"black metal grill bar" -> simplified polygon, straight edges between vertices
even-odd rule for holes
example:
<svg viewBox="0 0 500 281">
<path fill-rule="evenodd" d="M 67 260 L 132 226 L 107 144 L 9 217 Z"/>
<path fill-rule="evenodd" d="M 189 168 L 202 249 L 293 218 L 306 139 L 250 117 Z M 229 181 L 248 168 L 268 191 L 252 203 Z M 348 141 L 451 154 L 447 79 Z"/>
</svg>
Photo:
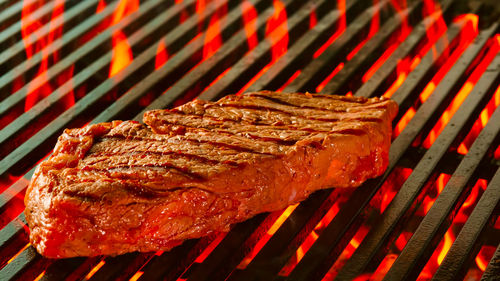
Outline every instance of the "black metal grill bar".
<svg viewBox="0 0 500 281">
<path fill-rule="evenodd" d="M 465 273 L 463 267 L 466 262 L 472 255 L 473 250 L 477 246 L 476 242 L 493 214 L 500 201 L 500 168 L 489 184 L 467 221 L 449 250 L 442 263 L 431 280 L 456 280 Z M 496 109 L 495 115 L 496 119 L 491 118 L 489 122 L 496 123 L 497 128 L 500 121 L 500 109 Z"/>
<path fill-rule="evenodd" d="M 346 62 L 344 66 L 335 76 L 335 78 L 328 82 L 321 92 L 322 93 L 347 93 L 349 86 L 346 84 L 350 81 L 359 81 L 364 72 L 363 67 L 369 67 L 383 51 L 383 42 L 386 42 L 399 28 L 403 28 L 401 23 L 403 17 L 407 17 L 409 22 L 414 17 L 413 14 L 420 10 L 422 2 L 417 0 L 416 2 L 412 2 L 408 8 L 400 13 L 396 13 L 386 22 L 382 26 L 373 37 L 369 39 L 370 44 L 365 44 L 354 56 L 350 61 Z M 357 87 L 360 83 L 353 83 L 352 88 Z M 354 91 L 357 89 L 351 89 Z"/>
<path fill-rule="evenodd" d="M 288 92 L 305 91 L 314 89 L 316 84 L 318 84 L 325 79 L 332 70 L 332 65 L 338 65 L 348 53 L 349 47 L 359 40 L 363 32 L 362 31 L 366 29 L 374 15 L 387 5 L 388 1 L 381 1 L 376 5 L 370 6 L 348 26 L 344 32 L 337 38 L 335 42 L 331 45 L 317 58 L 312 61 L 304 68 L 302 70 L 299 76 L 286 87 L 285 86 L 284 92 Z M 262 83 L 261 81 L 257 81 L 256 86 Z M 250 87 L 254 90 L 258 88 Z M 383 21 L 385 17 L 380 20 Z"/>
<path fill-rule="evenodd" d="M 145 111 L 153 109 L 164 108 L 170 107 L 179 97 L 191 98 L 187 96 L 188 90 L 195 88 L 202 88 L 208 86 L 210 82 L 236 61 L 237 58 L 245 54 L 247 49 L 247 38 L 244 30 L 241 30 L 226 42 L 218 51 L 216 55 L 204 61 L 176 83 L 168 90 L 157 98 L 133 119 L 136 120 L 141 120 Z M 293 14 L 287 21 L 288 31 L 289 38 L 300 37 L 305 31 L 301 29 L 301 24 L 307 22 L 310 10 L 313 2 L 308 3 L 304 9 L 300 9 L 295 1 L 292 3 L 288 0 L 283 2 L 288 13 Z M 258 31 L 262 28 L 264 23 L 259 23 Z M 316 0 L 316 3 L 324 3 L 320 6 L 327 5 L 322 1 Z M 259 45 L 268 43 L 265 41 L 261 41 Z M 302 6 L 304 3 L 300 3 Z M 299 9 L 297 12 L 294 11 Z"/>
<path fill-rule="evenodd" d="M 336 216 L 325 229 L 300 262 L 291 273 L 289 277 L 290 280 L 303 280 L 313 276 L 320 279 L 328 271 L 332 263 L 345 247 L 355 233 L 356 226 L 360 223 L 360 210 L 365 207 L 396 166 L 396 164 L 401 158 L 417 136 L 419 132 L 405 129 L 396 140 L 400 140 L 400 146 L 391 145 L 389 154 L 390 158 L 389 165 L 386 172 L 378 179 L 368 181 L 354 192 L 347 203 L 346 208 L 342 208 Z M 445 35 L 450 41 L 454 41 L 459 32 L 463 26 L 453 24 Z M 438 57 L 434 57 L 429 51 L 421 63 L 426 62 L 424 70 L 428 70 Z M 407 95 L 415 89 L 407 86 L 401 95 Z M 439 40 L 435 45 L 438 50 L 440 45 L 445 43 Z M 318 265 L 318 261 L 330 260 Z M 403 87 L 408 80 L 409 76 L 402 85 Z M 419 64 L 415 70 L 419 68 Z"/>
<path fill-rule="evenodd" d="M 77 117 L 87 110 L 112 90 L 117 88 L 122 83 L 130 83 L 131 80 L 137 81 L 141 75 L 138 71 L 141 69 L 155 57 L 156 45 L 151 47 L 130 64 L 128 70 L 115 76 L 111 79 L 106 80 L 80 100 L 69 110 L 63 113 L 46 126 L 3 159 L 0 163 L 0 174 L 4 174 L 12 168 L 22 159 L 27 159 L 40 144 L 54 138 Z M 111 51 L 95 61 L 83 71 L 79 73 L 70 81 L 61 86 L 56 92 L 45 99 L 48 104 L 55 104 L 63 97 L 71 92 L 74 87 L 83 83 L 95 74 L 95 72 L 106 67 L 109 63 L 113 53 Z M 38 117 L 40 112 L 48 111 L 43 102 L 40 102 L 31 110 L 15 120 L 0 132 L 0 143 L 4 144 L 17 134 L 16 133 L 27 126 Z M 152 20 L 139 31 L 128 38 L 133 43 L 140 42 L 145 36 L 154 31 L 168 19 L 180 13 L 179 6 L 174 6 L 174 8 Z M 196 29 L 197 19 L 194 15 L 191 20 L 186 21 L 186 25 L 180 25 L 179 28 L 172 31 L 176 36 L 172 36 L 172 42 L 178 44 L 189 39 L 183 36 Z M 143 5 L 144 11 L 155 8 L 155 5 L 145 5 L 148 3 L 154 3 L 154 0 Z M 103 40 L 107 40 L 111 36 L 111 32 L 98 36 Z M 207 11 L 214 12 L 214 6 L 208 5 Z M 184 57 L 183 61 L 187 60 L 191 57 Z M 202 49 L 193 47 L 194 51 Z M 67 64 L 71 64 L 69 58 Z"/>
<path fill-rule="evenodd" d="M 463 125 L 472 117 L 461 113 L 467 111 L 461 106 L 451 120 L 418 164 L 384 212 L 382 218 L 376 223 L 349 260 L 337 275 L 338 280 L 348 280 L 362 274 L 379 250 L 385 243 L 390 233 L 395 229 L 397 224 L 409 209 L 422 188 L 432 174 L 437 164 L 460 132 L 462 127 L 457 125 Z M 477 56 L 484 47 L 489 38 L 493 35 L 497 28 L 496 25 L 480 33 L 476 39 L 462 55 L 438 85 L 433 93 L 424 104 L 420 107 L 415 115 L 402 132 L 409 131 L 416 131 L 421 132 L 423 127 L 432 115 L 436 114 L 440 104 L 442 104 L 446 97 L 455 93 L 454 88 L 462 81 L 466 71 Z M 399 136 L 394 142 L 398 142 Z"/>
<path fill-rule="evenodd" d="M 460 202 L 459 198 L 464 192 L 473 175 L 476 170 L 500 131 L 500 122 L 495 122 L 495 117 L 500 116 L 499 112 L 490 119 L 489 125 L 484 128 L 472 146 L 469 152 L 462 161 L 451 178 L 406 245 L 402 252 L 389 271 L 386 276 L 387 280 L 404 280 L 407 278 L 417 277 L 421 269 L 439 241 L 431 242 L 436 237 L 441 237 L 452 222 L 446 219 L 452 214 L 457 212 L 460 205 L 456 202 Z M 465 122 L 468 116 L 474 116 L 474 109 L 479 107 L 485 96 L 495 91 L 499 81 L 500 73 L 492 71 L 500 65 L 500 53 L 491 63 L 472 91 L 464 101 L 461 107 L 450 121 L 448 126 L 440 135 L 446 138 L 451 138 L 448 134 L 452 127 L 465 128 Z M 430 149 L 428 153 L 433 153 Z"/>
<path fill-rule="evenodd" d="M 43 56 L 41 50 L 36 54 L 34 54 L 35 61 L 31 60 L 24 61 L 15 68 L 11 68 L 12 62 L 15 58 L 22 61 L 24 59 L 23 55 L 25 51 L 25 41 L 29 44 L 33 44 L 48 34 L 55 29 L 60 28 L 64 25 L 66 29 L 71 26 L 69 23 L 79 20 L 81 16 L 93 15 L 97 1 L 83 1 L 73 6 L 68 9 L 56 19 L 51 19 L 51 25 L 46 25 L 31 34 L 25 38 L 20 38 L 18 42 L 14 44 L 10 43 L 9 48 L 1 49 L 4 50 L 0 54 L 0 69 L 5 69 L 10 71 L 1 78 L 10 77 L 15 78 L 16 74 L 27 72 L 31 69 L 38 65 Z M 5 79 L 0 79 L 0 89 L 5 90 Z M 112 11 L 113 5 L 109 5 L 106 10 L 108 11 Z M 19 28 L 17 26 L 12 32 L 19 32 Z M 99 14 L 94 14 L 94 17 L 103 17 Z M 77 30 L 85 32 L 88 30 L 82 30 L 80 26 Z M 6 33 L 0 31 L 0 37 Z M 6 96 L 3 93 L 0 97 Z M 43 49 L 48 50 L 48 46 Z"/>
<path fill-rule="evenodd" d="M 312 60 L 312 54 L 309 50 L 315 50 L 327 39 L 331 32 L 342 16 L 340 10 L 333 9 L 319 21 L 317 25 L 314 29 L 310 30 L 303 36 L 299 38 L 287 52 L 264 73 L 262 77 L 270 74 L 286 76 L 300 68 L 308 61 Z M 269 52 L 270 45 L 261 44 L 241 59 L 230 69 L 228 73 L 213 85 L 203 91 L 198 98 L 204 100 L 215 100 L 228 93 L 236 92 L 258 72 L 263 67 L 260 65 L 249 67 L 264 59 Z M 346 3 L 346 17 L 350 18 L 354 16 L 363 4 L 363 1 L 350 1 Z M 271 89 L 267 87 L 263 88 L 256 87 L 254 82 L 251 87 L 259 89 Z M 233 79 L 238 76 L 240 79 Z M 265 62 L 260 64 L 265 66 Z"/>
<path fill-rule="evenodd" d="M 496 250 L 488 265 L 481 278 L 481 281 L 496 280 L 497 280 L 500 275 L 500 243 Z"/>
<path fill-rule="evenodd" d="M 425 37 L 427 28 L 436 23 L 438 17 L 430 16 L 421 21 L 412 31 L 410 35 L 404 40 L 386 61 L 373 75 L 369 80 L 363 83 L 355 93 L 355 96 L 368 97 L 374 93 L 378 93 L 383 92 L 379 90 L 384 81 L 387 81 L 390 75 L 395 72 L 398 62 L 413 52 L 418 45 Z M 441 2 L 441 10 L 443 18 L 447 18 L 451 7 L 451 0 Z M 378 90 L 373 91 L 374 87 Z"/>
</svg>

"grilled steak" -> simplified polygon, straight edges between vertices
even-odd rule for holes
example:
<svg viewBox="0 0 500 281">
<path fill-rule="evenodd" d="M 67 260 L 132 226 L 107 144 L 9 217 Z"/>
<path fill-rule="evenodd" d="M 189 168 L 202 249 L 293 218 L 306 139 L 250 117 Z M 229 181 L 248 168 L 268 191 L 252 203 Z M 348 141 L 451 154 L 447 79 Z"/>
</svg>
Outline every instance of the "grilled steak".
<svg viewBox="0 0 500 281">
<path fill-rule="evenodd" d="M 387 165 L 391 134 L 391 122 L 397 112 L 397 105 L 392 101 L 381 98 L 370 99 L 308 94 L 283 94 L 272 92 L 257 92 L 239 96 L 228 96 L 216 102 L 193 101 L 174 109 L 149 111 L 144 116 L 144 121 L 148 126 L 132 121 L 113 121 L 65 131 L 58 141 L 51 157 L 37 168 L 26 194 L 26 218 L 31 229 L 30 238 L 32 244 L 43 256 L 60 258 L 78 256 L 114 255 L 135 251 L 148 251 L 167 250 L 187 239 L 200 237 L 215 231 L 228 231 L 231 224 L 242 221 L 262 212 L 277 210 L 304 199 L 315 190 L 332 187 L 356 187 L 367 179 L 382 175 Z"/>
</svg>

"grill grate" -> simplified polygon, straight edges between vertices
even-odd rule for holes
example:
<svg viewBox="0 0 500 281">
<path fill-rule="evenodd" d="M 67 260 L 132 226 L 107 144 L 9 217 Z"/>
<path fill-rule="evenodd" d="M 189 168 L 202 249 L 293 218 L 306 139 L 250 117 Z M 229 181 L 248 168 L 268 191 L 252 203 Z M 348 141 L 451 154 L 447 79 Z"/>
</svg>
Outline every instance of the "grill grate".
<svg viewBox="0 0 500 281">
<path fill-rule="evenodd" d="M 229 1 L 216 0 L 136 1 L 112 0 L 62 1 L 0 0 L 0 276 L 0 280 L 124 280 L 282 280 L 352 280 L 356 278 L 392 280 L 454 280 L 465 278 L 491 280 L 500 275 L 499 255 L 500 145 L 500 22 L 483 22 L 482 17 L 492 9 L 479 1 L 468 4 L 450 0 L 430 1 L 378 0 L 335 1 L 253 0 Z M 261 89 L 331 93 L 368 97 L 384 95 L 393 98 L 401 107 L 396 119 L 389 166 L 385 174 L 354 189 L 320 190 L 303 202 L 286 210 L 260 215 L 234 226 L 230 232 L 188 241 L 168 252 L 127 254 L 115 257 L 100 257 L 54 260 L 42 258 L 30 245 L 22 200 L 35 166 L 49 154 L 57 138 L 65 128 L 119 119 L 141 120 L 145 110 L 172 107 L 195 98 L 215 100 L 227 94 Z"/>
</svg>

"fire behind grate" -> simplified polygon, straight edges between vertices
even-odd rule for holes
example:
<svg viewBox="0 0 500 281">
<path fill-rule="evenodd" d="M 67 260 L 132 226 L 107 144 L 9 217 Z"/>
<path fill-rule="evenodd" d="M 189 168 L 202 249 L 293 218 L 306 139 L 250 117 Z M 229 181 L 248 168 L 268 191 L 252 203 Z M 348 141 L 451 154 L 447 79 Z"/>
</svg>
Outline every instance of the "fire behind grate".
<svg viewBox="0 0 500 281">
<path fill-rule="evenodd" d="M 67 1 L 1 0 L 0 5 L 0 227 L 0 280 L 101 280 L 105 279 L 152 280 L 160 279 L 195 280 L 353 280 L 421 280 L 494 279 L 500 277 L 500 230 L 499 209 L 500 187 L 500 87 L 500 30 L 494 8 L 480 2 L 380 0 L 327 1 L 257 0 L 225 1 L 216 0 L 134 1 Z M 194 98 L 216 99 L 230 93 L 241 93 L 260 89 L 320 92 L 370 97 L 383 95 L 399 102 L 400 112 L 394 123 L 394 134 L 387 173 L 356 189 L 326 190 L 314 193 L 308 200 L 278 212 L 262 214 L 235 226 L 227 233 L 219 233 L 197 240 L 190 240 L 168 252 L 56 260 L 44 259 L 30 247 L 24 213 L 23 196 L 35 166 L 51 152 L 57 137 L 65 128 L 118 119 L 141 119 L 144 110 L 176 106 Z"/>
</svg>

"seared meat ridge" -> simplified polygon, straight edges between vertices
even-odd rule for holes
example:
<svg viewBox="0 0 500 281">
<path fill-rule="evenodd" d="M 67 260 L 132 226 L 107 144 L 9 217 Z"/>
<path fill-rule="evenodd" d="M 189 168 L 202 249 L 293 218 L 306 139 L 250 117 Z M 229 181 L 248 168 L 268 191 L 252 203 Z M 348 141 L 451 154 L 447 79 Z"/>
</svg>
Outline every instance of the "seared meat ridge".
<svg viewBox="0 0 500 281">
<path fill-rule="evenodd" d="M 292 93 L 259 92 L 238 96 L 228 96 L 216 102 L 194 101 L 170 110 L 156 110 L 145 113 L 144 121 L 149 127 L 132 121 L 103 123 L 66 131 L 59 139 L 52 156 L 38 167 L 26 195 L 26 216 L 31 229 L 30 240 L 39 252 L 50 257 L 90 256 L 105 254 L 113 255 L 134 251 L 167 250 L 187 239 L 200 237 L 214 231 L 226 231 L 231 224 L 247 219 L 257 213 L 280 209 L 304 199 L 313 191 L 324 188 L 357 186 L 367 179 L 381 175 L 387 166 L 392 121 L 397 111 L 397 105 L 390 100 L 375 98 L 371 99 Z"/>
</svg>

